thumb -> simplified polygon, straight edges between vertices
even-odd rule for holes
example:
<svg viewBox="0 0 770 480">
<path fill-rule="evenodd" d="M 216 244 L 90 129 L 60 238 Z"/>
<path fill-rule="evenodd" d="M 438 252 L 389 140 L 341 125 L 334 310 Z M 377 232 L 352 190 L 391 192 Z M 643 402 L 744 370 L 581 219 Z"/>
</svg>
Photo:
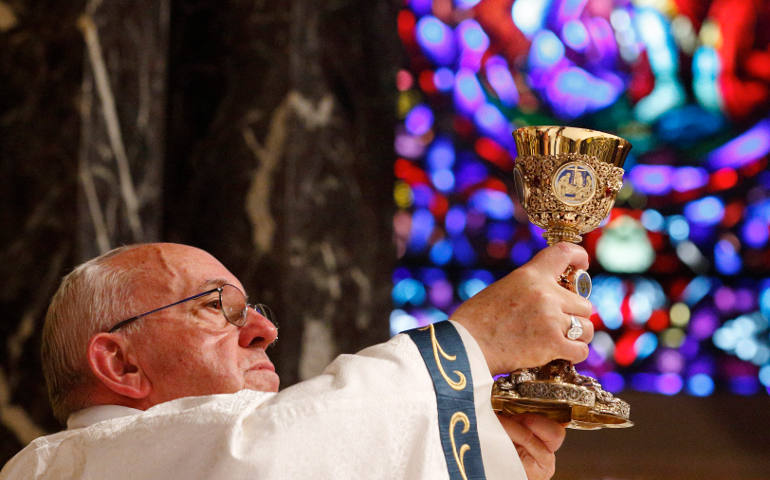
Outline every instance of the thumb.
<svg viewBox="0 0 770 480">
<path fill-rule="evenodd" d="M 540 251 L 530 260 L 529 264 L 542 273 L 557 278 L 571 265 L 576 268 L 581 269 L 587 269 L 589 265 L 589 260 L 587 252 L 581 246 L 566 242 L 559 242 Z"/>
</svg>

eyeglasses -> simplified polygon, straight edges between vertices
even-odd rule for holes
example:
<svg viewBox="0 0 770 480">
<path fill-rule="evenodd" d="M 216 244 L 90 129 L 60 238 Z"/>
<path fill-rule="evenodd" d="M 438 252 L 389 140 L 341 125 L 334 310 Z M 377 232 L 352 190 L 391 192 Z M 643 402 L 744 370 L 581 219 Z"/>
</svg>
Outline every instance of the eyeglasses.
<svg viewBox="0 0 770 480">
<path fill-rule="evenodd" d="M 205 291 L 178 301 L 121 321 L 110 328 L 107 332 L 112 333 L 130 323 L 141 318 L 162 310 L 178 305 L 182 303 L 203 297 L 218 292 L 218 297 L 217 306 L 228 322 L 238 327 L 245 325 L 249 308 L 253 309 L 273 323 L 273 316 L 272 312 L 268 306 L 264 304 L 248 304 L 246 295 L 236 286 L 229 284 L 223 284 L 222 286 Z"/>
</svg>

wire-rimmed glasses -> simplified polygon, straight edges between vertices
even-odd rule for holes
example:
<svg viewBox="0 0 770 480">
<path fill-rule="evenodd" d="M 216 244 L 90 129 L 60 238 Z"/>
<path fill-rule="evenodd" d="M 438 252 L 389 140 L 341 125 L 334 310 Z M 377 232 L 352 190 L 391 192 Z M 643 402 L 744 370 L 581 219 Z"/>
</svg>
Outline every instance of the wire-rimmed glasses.
<svg viewBox="0 0 770 480">
<path fill-rule="evenodd" d="M 224 284 L 220 286 L 194 295 L 164 306 L 149 311 L 121 321 L 111 327 L 107 332 L 112 333 L 130 323 L 141 318 L 159 311 L 196 299 L 218 292 L 218 308 L 228 322 L 238 327 L 245 325 L 249 308 L 253 309 L 273 323 L 273 316 L 272 312 L 268 306 L 260 303 L 256 304 L 251 304 L 247 303 L 247 296 L 237 287 L 230 284 Z"/>
</svg>

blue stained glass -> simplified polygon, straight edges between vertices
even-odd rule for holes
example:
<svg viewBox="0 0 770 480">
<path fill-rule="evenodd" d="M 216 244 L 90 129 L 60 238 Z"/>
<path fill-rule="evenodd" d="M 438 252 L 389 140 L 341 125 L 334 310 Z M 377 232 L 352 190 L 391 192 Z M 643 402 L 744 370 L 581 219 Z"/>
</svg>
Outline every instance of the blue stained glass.
<svg viewBox="0 0 770 480">
<path fill-rule="evenodd" d="M 509 240 L 512 236 L 514 232 L 514 227 L 510 223 L 502 222 L 494 222 L 489 225 L 487 233 L 487 238 L 494 240 L 500 240 L 505 241 Z"/>
<path fill-rule="evenodd" d="M 435 193 L 429 186 L 420 184 L 422 185 L 414 185 L 412 188 L 413 203 L 416 207 L 423 208 L 428 208 L 433 200 Z M 420 216 L 420 220 L 424 220 L 426 219 Z"/>
<path fill-rule="evenodd" d="M 702 140 L 715 133 L 725 126 L 724 116 L 719 113 L 709 111 L 699 106 L 693 105 L 686 105 L 667 111 L 661 115 L 656 127 L 657 136 L 666 141 L 683 145 L 695 145 L 697 141 Z"/>
<path fill-rule="evenodd" d="M 682 297 L 683 301 L 690 306 L 692 306 L 699 302 L 711 291 L 712 283 L 708 277 L 702 276 L 697 276 L 691 280 L 683 292 Z"/>
<path fill-rule="evenodd" d="M 456 51 L 454 33 L 449 27 L 436 17 L 426 15 L 417 22 L 417 41 L 432 61 L 438 65 L 446 66 L 452 63 L 456 56 Z"/>
<path fill-rule="evenodd" d="M 409 0 L 408 3 L 410 7 L 416 14 L 420 15 L 424 15 L 429 14 L 432 10 L 432 4 L 433 0 Z"/>
<path fill-rule="evenodd" d="M 575 18 L 577 18 L 586 6 L 587 0 L 562 0 L 558 2 L 557 17 L 557 23 L 561 24 Z"/>
<path fill-rule="evenodd" d="M 454 98 L 458 108 L 464 112 L 473 112 L 485 102 L 483 90 L 477 79 L 475 74 L 472 70 L 466 69 L 462 69 L 455 75 L 455 81 Z"/>
<path fill-rule="evenodd" d="M 530 37 L 542 28 L 546 18 L 547 12 L 552 0 L 518 0 L 513 3 L 511 14 L 514 23 L 519 30 L 525 35 Z"/>
<path fill-rule="evenodd" d="M 487 61 L 485 66 L 487 79 L 500 100 L 506 105 L 510 107 L 515 106 L 519 100 L 518 90 L 515 84 L 513 77 L 505 60 L 498 56 L 494 56 Z"/>
<path fill-rule="evenodd" d="M 625 287 L 622 281 L 618 277 L 598 276 L 593 279 L 593 287 L 591 300 L 607 329 L 614 330 L 622 326 L 621 306 L 625 294 Z"/>
<path fill-rule="evenodd" d="M 720 240 L 714 247 L 714 259 L 716 268 L 720 273 L 728 275 L 734 275 L 740 272 L 742 268 L 742 261 L 733 244 L 726 240 Z"/>
<path fill-rule="evenodd" d="M 657 382 L 657 375 L 650 373 L 637 373 L 632 376 L 631 381 L 633 388 L 636 390 L 644 392 L 651 392 L 657 390 L 656 386 Z"/>
<path fill-rule="evenodd" d="M 703 397 L 711 395 L 713 393 L 715 385 L 713 379 L 708 375 L 701 373 L 690 376 L 687 382 L 687 389 L 689 393 L 696 396 Z"/>
<path fill-rule="evenodd" d="M 770 153 L 770 119 L 765 119 L 744 133 L 715 150 L 709 154 L 708 159 L 709 165 L 713 168 L 720 168 L 727 167 L 738 168 L 761 157 Z"/>
<path fill-rule="evenodd" d="M 477 256 L 473 248 L 464 235 L 460 235 L 452 238 L 451 240 L 454 254 L 456 259 L 460 264 L 468 266 L 473 264 L 476 260 Z"/>
<path fill-rule="evenodd" d="M 452 190 L 455 183 L 455 179 L 454 175 L 450 169 L 440 169 L 434 171 L 431 175 L 432 184 L 433 183 L 437 189 L 443 192 L 448 192 Z"/>
<path fill-rule="evenodd" d="M 465 161 L 460 164 L 456 171 L 456 190 L 460 191 L 464 191 L 469 188 L 478 184 L 487 178 L 488 173 L 486 168 L 481 163 L 474 161 Z"/>
<path fill-rule="evenodd" d="M 653 353 L 657 349 L 658 343 L 657 336 L 651 332 L 646 332 L 639 336 L 634 344 L 634 346 L 638 359 L 643 359 L 647 357 Z"/>
<path fill-rule="evenodd" d="M 745 338 L 739 341 L 735 347 L 736 356 L 742 360 L 747 361 L 751 361 L 755 356 L 758 353 L 759 345 L 754 338 L 748 337 L 750 338 Z"/>
<path fill-rule="evenodd" d="M 690 231 L 690 227 L 686 219 L 682 216 L 678 215 L 674 215 L 669 218 L 667 222 L 667 227 L 668 233 L 673 240 L 678 241 L 682 241 L 687 239 L 689 235 Z"/>
<path fill-rule="evenodd" d="M 462 22 L 458 25 L 458 38 L 465 48 L 481 53 L 485 51 L 489 45 L 489 39 L 484 31 L 476 21 L 471 19 L 469 19 Z"/>
<path fill-rule="evenodd" d="M 431 247 L 430 254 L 430 258 L 433 263 L 437 265 L 444 265 L 450 261 L 452 256 L 453 251 L 452 246 L 450 241 L 442 240 L 437 242 Z"/>
<path fill-rule="evenodd" d="M 393 300 L 396 305 L 401 306 L 407 304 L 418 306 L 424 302 L 426 297 L 426 293 L 424 285 L 417 280 L 410 278 L 399 281 L 394 287 L 392 293 Z"/>
<path fill-rule="evenodd" d="M 427 246 L 429 238 L 433 231 L 435 221 L 433 216 L 428 210 L 422 209 L 417 209 L 412 216 L 412 227 L 408 247 L 411 251 L 421 251 Z"/>
<path fill-rule="evenodd" d="M 446 278 L 446 274 L 442 269 L 434 267 L 435 268 L 423 268 L 420 273 L 419 277 L 424 284 L 431 285 L 438 281 L 444 280 Z"/>
<path fill-rule="evenodd" d="M 751 204 L 747 209 L 747 217 L 752 218 L 758 218 L 763 220 L 767 223 L 770 223 L 770 199 L 764 199 Z"/>
<path fill-rule="evenodd" d="M 649 297 L 643 293 L 636 290 L 630 297 L 629 305 L 631 312 L 633 321 L 637 324 L 644 325 L 652 314 L 652 304 Z M 637 347 L 637 354 L 640 355 L 639 350 L 640 347 Z M 649 355 L 650 351 L 647 355 Z"/>
<path fill-rule="evenodd" d="M 706 186 L 709 181 L 709 174 L 704 168 L 696 167 L 682 167 L 675 170 L 673 174 L 672 182 L 673 189 L 679 192 L 684 192 L 697 189 Z"/>
<path fill-rule="evenodd" d="M 404 267 L 395 268 L 392 276 L 392 280 L 394 284 L 403 279 L 407 278 L 411 278 L 411 273 L 409 269 Z"/>
<path fill-rule="evenodd" d="M 445 92 L 451 90 L 454 84 L 454 75 L 453 71 L 446 67 L 442 67 L 437 69 L 434 73 L 434 82 L 438 90 Z"/>
<path fill-rule="evenodd" d="M 629 172 L 629 178 L 636 189 L 645 194 L 663 195 L 669 192 L 671 188 L 671 182 L 674 171 L 673 167 L 665 165 L 638 165 Z"/>
<path fill-rule="evenodd" d="M 459 289 L 458 295 L 463 301 L 473 296 L 482 290 L 487 286 L 487 283 L 482 280 L 476 278 L 472 278 L 461 283 Z"/>
<path fill-rule="evenodd" d="M 390 325 L 391 335 L 395 335 L 403 331 L 415 328 L 421 326 L 418 319 L 401 309 L 396 309 L 391 312 L 389 322 L 390 320 Z"/>
<path fill-rule="evenodd" d="M 492 137 L 500 143 L 510 143 L 511 136 L 509 123 L 499 110 L 491 104 L 485 104 L 477 109 L 474 115 L 474 119 L 480 130 L 484 133 Z"/>
<path fill-rule="evenodd" d="M 439 169 L 447 169 L 452 167 L 455 161 L 455 153 L 454 146 L 451 141 L 445 138 L 441 138 L 432 142 L 427 154 L 427 158 L 430 168 L 434 170 Z"/>
<path fill-rule="evenodd" d="M 654 231 L 659 231 L 663 229 L 665 225 L 665 220 L 662 214 L 656 210 L 652 209 L 649 209 L 644 211 L 640 219 L 642 224 L 647 230 Z"/>
<path fill-rule="evenodd" d="M 553 66 L 564 58 L 564 46 L 560 39 L 551 31 L 545 30 L 538 33 L 534 38 L 531 46 L 531 50 L 529 59 L 533 68 L 548 68 Z"/>
<path fill-rule="evenodd" d="M 482 269 L 478 269 L 471 271 L 467 278 L 472 278 L 481 280 L 487 285 L 492 283 L 495 281 L 495 277 L 490 271 Z"/>
<path fill-rule="evenodd" d="M 513 215 L 513 204 L 509 196 L 505 193 L 494 190 L 482 189 L 472 195 L 469 202 L 473 207 L 483 212 L 489 217 L 496 220 L 503 220 L 510 219 Z"/>
<path fill-rule="evenodd" d="M 565 43 L 574 50 L 581 51 L 585 49 L 589 44 L 590 40 L 586 28 L 579 20 L 574 19 L 566 22 L 562 29 L 562 37 Z"/>
<path fill-rule="evenodd" d="M 445 225 L 447 232 L 451 235 L 456 235 L 462 233 L 465 228 L 466 222 L 466 218 L 465 213 L 461 207 L 455 206 L 448 211 L 445 220 Z"/>
<path fill-rule="evenodd" d="M 716 111 L 720 110 L 722 104 L 722 100 L 717 83 L 717 78 L 721 70 L 721 63 L 714 48 L 706 46 L 700 46 L 695 52 L 693 56 L 693 72 L 694 76 L 693 85 L 693 89 L 696 97 L 699 103 L 709 110 Z"/>
<path fill-rule="evenodd" d="M 511 250 L 511 258 L 515 265 L 522 265 L 531 259 L 533 252 L 532 248 L 525 242 L 516 242 L 513 246 Z"/>
<path fill-rule="evenodd" d="M 759 296 L 759 305 L 760 311 L 766 318 L 770 318 L 770 288 L 763 288 Z"/>
<path fill-rule="evenodd" d="M 464 9 L 469 9 L 473 7 L 478 4 L 481 0 L 455 0 L 455 3 L 459 8 Z"/>
<path fill-rule="evenodd" d="M 729 387 L 732 392 L 741 395 L 755 395 L 759 390 L 759 383 L 757 377 L 753 376 L 737 376 L 729 379 Z"/>
<path fill-rule="evenodd" d="M 760 369 L 758 377 L 760 381 L 764 386 L 769 387 L 770 387 L 770 365 L 766 365 L 761 368 Z"/>
<path fill-rule="evenodd" d="M 724 213 L 724 206 L 721 200 L 714 196 L 708 196 L 701 199 L 696 200 L 686 205 L 684 211 L 686 218 L 691 222 L 709 225 L 715 224 L 722 220 Z"/>
<path fill-rule="evenodd" d="M 755 248 L 760 248 L 765 246 L 768 241 L 768 225 L 764 220 L 753 218 L 745 222 L 741 230 L 743 241 L 749 246 Z"/>
<path fill-rule="evenodd" d="M 619 393 L 624 389 L 625 385 L 625 381 L 622 375 L 614 372 L 608 372 L 600 377 L 600 382 L 605 390 L 614 393 Z"/>
<path fill-rule="evenodd" d="M 434 119 L 432 110 L 428 106 L 421 104 L 414 107 L 406 117 L 405 124 L 407 131 L 413 135 L 422 135 L 428 132 L 432 128 Z"/>
</svg>

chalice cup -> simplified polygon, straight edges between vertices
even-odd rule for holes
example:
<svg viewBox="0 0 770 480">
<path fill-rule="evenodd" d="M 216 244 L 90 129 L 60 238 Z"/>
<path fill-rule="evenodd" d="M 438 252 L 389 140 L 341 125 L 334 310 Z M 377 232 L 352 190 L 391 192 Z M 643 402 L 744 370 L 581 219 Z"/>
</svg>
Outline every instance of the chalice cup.
<svg viewBox="0 0 770 480">
<path fill-rule="evenodd" d="M 622 183 L 623 163 L 631 146 L 629 142 L 617 136 L 589 129 L 559 126 L 532 126 L 517 129 L 514 133 L 518 154 L 513 172 L 516 194 L 530 221 L 544 229 L 543 235 L 549 245 L 562 241 L 580 243 L 581 235 L 595 229 L 609 213 Z M 496 380 L 492 392 L 492 405 L 496 411 L 508 414 L 535 413 L 542 414 L 572 428 L 586 430 L 630 427 L 630 405 L 603 389 L 596 379 L 578 373 L 570 361 L 555 360 L 544 366 L 518 370 Z M 586 298 L 590 297 L 591 279 L 587 272 L 570 267 L 561 275 L 560 284 Z"/>
</svg>

